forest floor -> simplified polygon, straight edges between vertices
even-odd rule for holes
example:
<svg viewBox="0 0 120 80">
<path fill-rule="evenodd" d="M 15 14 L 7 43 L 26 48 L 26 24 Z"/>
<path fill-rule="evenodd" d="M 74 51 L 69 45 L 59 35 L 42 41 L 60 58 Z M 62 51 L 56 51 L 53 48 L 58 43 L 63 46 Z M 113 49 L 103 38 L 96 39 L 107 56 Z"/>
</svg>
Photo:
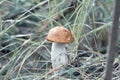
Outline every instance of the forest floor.
<svg viewBox="0 0 120 80">
<path fill-rule="evenodd" d="M 111 27 L 112 21 L 113 9 L 114 1 L 112 0 L 0 0 L 0 80 L 53 80 L 54 77 L 58 75 L 58 74 L 53 75 L 53 73 L 55 69 L 52 69 L 51 64 L 51 54 L 50 56 L 51 49 L 51 45 L 52 43 L 45 40 L 45 38 L 47 35 L 49 30 L 52 28 L 56 26 L 62 26 L 70 30 L 74 36 L 75 40 L 73 43 L 68 44 L 69 55 L 71 63 L 65 66 L 61 66 L 65 68 L 64 72 L 60 73 L 61 79 L 62 80 L 103 80 L 105 70 L 107 53 L 106 55 L 108 40 L 109 27 Z M 118 44 L 117 44 L 119 49 L 119 53 L 115 53 L 117 54 L 115 58 L 113 74 L 113 80 L 119 80 L 120 78 L 120 35 L 119 37 Z M 120 28 L 119 31 L 120 33 Z"/>
</svg>

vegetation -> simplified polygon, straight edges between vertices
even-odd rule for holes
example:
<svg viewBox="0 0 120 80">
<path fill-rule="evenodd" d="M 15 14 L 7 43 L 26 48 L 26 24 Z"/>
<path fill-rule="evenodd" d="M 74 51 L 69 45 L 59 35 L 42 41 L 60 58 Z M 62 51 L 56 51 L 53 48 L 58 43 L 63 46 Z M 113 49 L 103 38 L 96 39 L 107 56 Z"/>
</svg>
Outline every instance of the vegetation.
<svg viewBox="0 0 120 80">
<path fill-rule="evenodd" d="M 53 72 L 57 69 L 52 69 L 51 66 L 50 54 L 51 48 L 51 43 L 46 41 L 45 38 L 49 30 L 54 27 L 60 25 L 58 26 L 63 26 L 67 28 L 71 31 L 74 36 L 75 40 L 73 43 L 68 44 L 69 54 L 71 63 L 65 66 L 61 66 L 65 68 L 64 72 L 60 73 L 61 75 L 61 80 L 65 80 L 69 79 L 74 80 L 102 80 L 104 76 L 106 61 L 106 51 L 108 38 L 109 27 L 111 27 L 112 22 L 114 0 L 0 0 L 0 80 L 53 80 L 53 78 L 58 74 L 54 75 L 53 76 Z M 113 80 L 119 80 L 120 78 L 120 55 L 117 55 L 115 59 L 113 73 Z M 117 45 L 119 50 L 120 46 L 120 37 L 119 37 Z"/>
</svg>

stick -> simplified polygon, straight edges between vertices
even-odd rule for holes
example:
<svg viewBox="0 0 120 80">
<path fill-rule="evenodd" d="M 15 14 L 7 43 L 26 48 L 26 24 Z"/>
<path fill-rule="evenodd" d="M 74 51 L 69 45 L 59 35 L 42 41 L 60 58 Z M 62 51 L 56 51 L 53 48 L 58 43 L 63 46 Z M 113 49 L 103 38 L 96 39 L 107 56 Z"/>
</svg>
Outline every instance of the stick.
<svg viewBox="0 0 120 80">
<path fill-rule="evenodd" d="M 112 74 L 113 68 L 113 64 L 115 57 L 115 56 L 117 53 L 117 42 L 118 36 L 119 24 L 120 10 L 120 0 L 116 0 L 115 2 L 115 6 L 113 19 L 113 23 L 111 29 L 110 27 L 110 31 L 108 43 L 108 48 L 107 55 L 108 53 L 107 63 L 106 67 L 104 80 L 112 80 Z"/>
</svg>

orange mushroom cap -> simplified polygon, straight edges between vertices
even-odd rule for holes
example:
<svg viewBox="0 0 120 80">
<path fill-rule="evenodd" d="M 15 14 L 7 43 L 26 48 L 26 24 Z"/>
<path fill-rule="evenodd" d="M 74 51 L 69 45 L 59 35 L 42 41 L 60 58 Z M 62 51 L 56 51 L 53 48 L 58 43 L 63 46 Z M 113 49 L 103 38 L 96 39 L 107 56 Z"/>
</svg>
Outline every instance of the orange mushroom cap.
<svg viewBox="0 0 120 80">
<path fill-rule="evenodd" d="M 74 38 L 69 30 L 63 27 L 57 26 L 53 28 L 48 32 L 47 38 L 46 36 L 46 40 L 54 42 L 63 43 L 67 43 L 75 41 L 74 40 Z"/>
</svg>

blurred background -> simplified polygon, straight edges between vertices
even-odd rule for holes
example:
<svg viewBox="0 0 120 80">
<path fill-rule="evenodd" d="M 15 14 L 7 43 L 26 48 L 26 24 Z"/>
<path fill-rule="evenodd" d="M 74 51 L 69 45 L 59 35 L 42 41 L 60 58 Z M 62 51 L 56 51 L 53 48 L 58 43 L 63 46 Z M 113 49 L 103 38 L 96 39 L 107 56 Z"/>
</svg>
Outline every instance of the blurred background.
<svg viewBox="0 0 120 80">
<path fill-rule="evenodd" d="M 109 31 L 109 27 L 111 27 L 114 4 L 114 0 L 0 0 L 0 80 L 52 80 L 55 75 L 51 74 L 54 72 L 51 69 L 51 61 L 50 56 L 51 46 L 51 42 L 46 42 L 45 38 L 47 34 L 50 29 L 56 26 L 64 26 L 64 27 L 69 29 L 72 33 L 75 38 L 75 42 L 68 44 L 68 46 L 69 54 L 71 63 L 64 67 L 67 69 L 62 73 L 61 74 L 61 80 L 65 80 L 69 79 L 74 80 L 99 80 L 103 79 L 104 70 L 106 62 L 106 55 L 108 36 Z M 118 55 L 116 55 L 116 57 L 114 65 L 114 75 L 113 80 L 119 80 L 120 78 L 120 55 L 119 57 L 120 49 L 120 35 L 117 43 L 119 51 Z"/>
</svg>

